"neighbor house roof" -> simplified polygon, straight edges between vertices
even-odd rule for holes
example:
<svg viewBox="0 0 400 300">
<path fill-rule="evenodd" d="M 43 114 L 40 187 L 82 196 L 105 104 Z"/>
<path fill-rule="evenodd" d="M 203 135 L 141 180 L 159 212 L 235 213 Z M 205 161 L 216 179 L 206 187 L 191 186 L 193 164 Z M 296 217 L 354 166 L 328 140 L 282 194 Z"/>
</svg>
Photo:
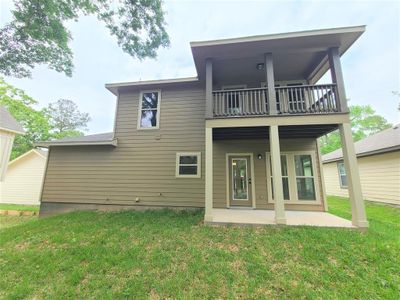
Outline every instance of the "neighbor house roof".
<svg viewBox="0 0 400 300">
<path fill-rule="evenodd" d="M 70 137 L 52 141 L 43 141 L 35 143 L 36 148 L 37 147 L 61 146 L 70 146 L 93 145 L 106 145 L 117 146 L 117 140 L 114 136 L 113 132 L 109 132 L 107 133 L 95 134 L 83 136 L 74 137 Z"/>
<path fill-rule="evenodd" d="M 393 127 L 382 131 L 366 138 L 355 143 L 354 144 L 357 157 L 372 155 L 382 153 L 398 150 L 400 150 L 400 124 L 398 124 Z M 326 163 L 343 159 L 342 149 L 339 149 L 322 156 L 323 163 Z"/>
<path fill-rule="evenodd" d="M 19 134 L 23 134 L 25 132 L 23 128 L 14 118 L 7 110 L 4 106 L 0 106 L 0 129 L 3 130 L 8 131 Z"/>
<path fill-rule="evenodd" d="M 30 155 L 34 154 L 40 156 L 44 158 L 47 158 L 48 151 L 44 151 L 39 149 L 32 149 L 19 156 L 13 160 L 8 163 L 8 166 L 12 165 L 24 158 Z"/>
</svg>

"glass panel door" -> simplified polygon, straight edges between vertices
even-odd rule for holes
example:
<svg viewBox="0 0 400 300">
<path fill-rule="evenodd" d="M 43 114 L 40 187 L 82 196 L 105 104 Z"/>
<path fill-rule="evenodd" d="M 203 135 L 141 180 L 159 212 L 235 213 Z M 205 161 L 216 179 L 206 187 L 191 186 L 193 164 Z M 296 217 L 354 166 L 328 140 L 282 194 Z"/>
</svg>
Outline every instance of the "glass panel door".
<svg viewBox="0 0 400 300">
<path fill-rule="evenodd" d="M 296 180 L 297 188 L 298 200 L 316 200 L 313 169 L 311 155 L 294 155 L 295 166 Z"/>
<path fill-rule="evenodd" d="M 230 206 L 251 206 L 252 204 L 251 172 L 251 156 L 249 155 L 238 156 L 230 156 L 228 160 L 228 168 L 229 172 L 228 176 L 229 194 L 229 200 Z"/>
<path fill-rule="evenodd" d="M 247 163 L 247 159 L 245 158 L 233 158 L 232 161 L 232 190 L 233 200 L 248 200 L 248 176 L 247 169 L 248 171 Z"/>
</svg>

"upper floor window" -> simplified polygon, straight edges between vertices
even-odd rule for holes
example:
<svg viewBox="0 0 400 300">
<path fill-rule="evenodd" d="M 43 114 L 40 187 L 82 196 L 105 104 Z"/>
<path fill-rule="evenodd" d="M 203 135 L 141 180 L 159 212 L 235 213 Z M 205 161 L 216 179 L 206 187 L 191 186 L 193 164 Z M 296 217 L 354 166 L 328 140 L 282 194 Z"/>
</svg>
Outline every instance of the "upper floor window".
<svg viewBox="0 0 400 300">
<path fill-rule="evenodd" d="M 340 184 L 341 188 L 347 188 L 348 186 L 347 177 L 345 167 L 343 162 L 338 162 L 337 167 L 338 165 L 338 171 Z"/>
<path fill-rule="evenodd" d="M 143 91 L 140 96 L 139 110 L 138 123 L 138 129 L 155 129 L 159 128 L 160 105 L 161 99 L 161 91 Z"/>
</svg>

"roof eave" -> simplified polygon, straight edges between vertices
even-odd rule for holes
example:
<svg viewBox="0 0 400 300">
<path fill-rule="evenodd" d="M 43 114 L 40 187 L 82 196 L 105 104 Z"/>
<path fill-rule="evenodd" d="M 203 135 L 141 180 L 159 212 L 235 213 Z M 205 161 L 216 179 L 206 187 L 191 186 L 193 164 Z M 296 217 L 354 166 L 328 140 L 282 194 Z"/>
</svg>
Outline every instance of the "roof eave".
<svg viewBox="0 0 400 300">
<path fill-rule="evenodd" d="M 360 25 L 358 26 L 354 26 L 334 28 L 324 29 L 310 30 L 294 32 L 262 35 L 243 37 L 222 39 L 203 41 L 194 41 L 190 42 L 191 49 L 192 48 L 210 46 L 230 44 L 239 43 L 249 42 L 253 42 L 277 39 L 294 38 L 309 36 L 315 36 L 325 34 L 335 34 L 342 33 L 359 32 L 361 33 L 365 31 L 367 25 Z"/>
<path fill-rule="evenodd" d="M 0 126 L 0 130 L 5 131 L 6 131 L 16 134 L 25 134 L 25 131 L 23 130 L 15 130 L 7 128 L 1 127 Z"/>
<path fill-rule="evenodd" d="M 185 78 L 176 78 L 168 79 L 152 80 L 129 82 L 113 83 L 105 84 L 106 89 L 107 89 L 115 95 L 118 95 L 118 89 L 124 87 L 137 87 L 153 85 L 171 84 L 188 83 L 193 82 L 197 82 L 199 81 L 198 77 L 187 77 Z"/>
<path fill-rule="evenodd" d="M 50 147 L 69 146 L 112 146 L 117 147 L 118 143 L 117 139 L 112 139 L 114 140 L 105 141 L 85 142 L 38 142 L 34 144 L 35 147 L 39 147 L 46 148 Z"/>
</svg>

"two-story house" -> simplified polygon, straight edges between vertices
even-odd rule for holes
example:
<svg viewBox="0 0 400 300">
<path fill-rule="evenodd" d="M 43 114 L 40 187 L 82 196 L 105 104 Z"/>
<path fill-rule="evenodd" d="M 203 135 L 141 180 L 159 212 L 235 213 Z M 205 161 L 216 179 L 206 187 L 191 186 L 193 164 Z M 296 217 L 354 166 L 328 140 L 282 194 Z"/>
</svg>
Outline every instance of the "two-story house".
<svg viewBox="0 0 400 300">
<path fill-rule="evenodd" d="M 366 218 L 350 125 L 340 58 L 365 30 L 365 26 L 360 26 L 197 42 L 192 42 L 191 47 L 198 77 L 108 84 L 105 87 L 117 97 L 114 132 L 110 133 L 40 143 L 36 145 L 49 148 L 48 164 L 42 192 L 41 215 L 76 209 L 143 209 L 163 207 L 190 208 L 205 208 L 205 223 L 234 222 L 235 215 L 243 223 L 295 224 L 302 217 L 311 220 L 300 224 L 311 224 L 320 217 L 328 217 L 320 156 L 317 138 L 339 128 L 341 136 L 353 215 L 352 226 L 368 227 Z M 333 81 L 329 84 L 315 84 L 329 69 Z M 325 225 L 334 226 L 345 220 L 331 219 Z"/>
</svg>

